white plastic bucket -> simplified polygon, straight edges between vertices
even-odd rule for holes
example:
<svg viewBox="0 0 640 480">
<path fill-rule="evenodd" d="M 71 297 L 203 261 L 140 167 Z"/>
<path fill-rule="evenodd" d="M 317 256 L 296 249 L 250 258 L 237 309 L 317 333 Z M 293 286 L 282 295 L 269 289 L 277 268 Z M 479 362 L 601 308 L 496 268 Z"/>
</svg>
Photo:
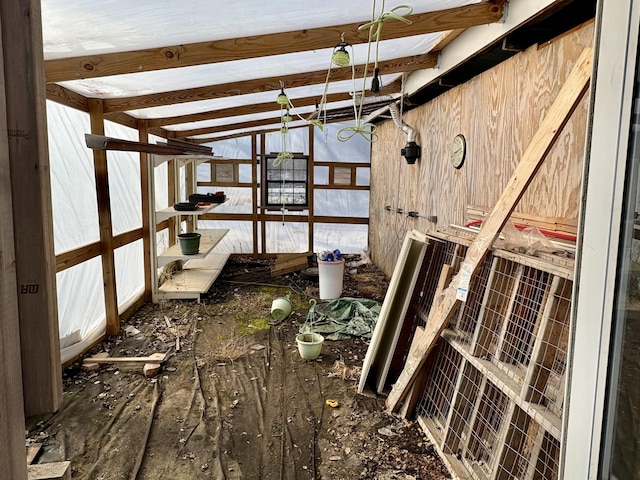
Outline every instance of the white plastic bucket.
<svg viewBox="0 0 640 480">
<path fill-rule="evenodd" d="M 344 260 L 332 261 L 326 261 L 318 260 L 319 292 L 320 299 L 325 300 L 329 300 L 338 298 L 342 295 L 344 268 Z"/>
</svg>

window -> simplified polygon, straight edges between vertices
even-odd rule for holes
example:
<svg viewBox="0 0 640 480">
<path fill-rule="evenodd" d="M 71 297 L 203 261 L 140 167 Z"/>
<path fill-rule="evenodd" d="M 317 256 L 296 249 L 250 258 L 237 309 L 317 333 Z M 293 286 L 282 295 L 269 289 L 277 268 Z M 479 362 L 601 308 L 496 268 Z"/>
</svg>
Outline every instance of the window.
<svg viewBox="0 0 640 480">
<path fill-rule="evenodd" d="M 289 207 L 306 208 L 308 205 L 309 157 L 302 154 L 296 153 L 280 158 L 277 153 L 271 153 L 265 157 L 265 166 L 262 170 L 262 206 L 267 207 Z"/>
</svg>

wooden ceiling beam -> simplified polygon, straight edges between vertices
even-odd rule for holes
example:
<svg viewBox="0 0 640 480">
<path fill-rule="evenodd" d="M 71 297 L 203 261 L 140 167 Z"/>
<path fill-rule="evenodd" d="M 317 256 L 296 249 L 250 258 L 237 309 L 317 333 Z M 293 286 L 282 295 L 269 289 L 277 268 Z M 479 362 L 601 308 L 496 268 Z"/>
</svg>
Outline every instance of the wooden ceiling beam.
<svg viewBox="0 0 640 480">
<path fill-rule="evenodd" d="M 279 126 L 280 129 L 281 121 L 281 114 L 278 112 L 277 116 L 262 119 L 232 123 L 221 125 L 198 128 L 186 130 L 165 130 L 168 138 L 175 138 L 179 139 L 228 131 L 247 129 L 269 125 Z M 346 109 L 343 108 L 339 109 L 326 109 L 327 123 L 349 120 L 353 118 L 353 105 L 347 108 L 351 114 L 347 117 L 343 115 L 338 115 L 339 118 L 335 119 L 336 113 Z M 292 113 L 293 122 L 298 122 L 302 120 Z M 289 128 L 296 128 L 304 125 L 297 125 Z M 306 114 L 301 117 L 305 118 L 309 115 Z"/>
<path fill-rule="evenodd" d="M 46 89 L 46 93 L 47 99 L 71 108 L 88 113 L 89 111 L 88 98 L 78 93 L 56 84 L 47 84 Z M 138 129 L 138 119 L 124 112 L 116 112 L 105 115 L 105 119 L 134 129 Z"/>
<path fill-rule="evenodd" d="M 289 75 L 249 80 L 242 82 L 234 82 L 223 84 L 131 97 L 105 99 L 103 104 L 105 113 L 109 113 L 183 103 L 224 97 L 228 96 L 280 90 L 280 81 L 284 83 L 285 88 L 302 87 L 317 84 L 324 84 L 326 77 L 326 70 Z M 436 67 L 438 57 L 434 54 L 428 53 L 419 55 L 388 60 L 379 62 L 379 68 L 382 75 L 409 72 Z M 351 79 L 352 71 L 350 67 L 332 69 L 331 76 L 331 81 L 338 81 Z M 364 73 L 364 66 L 360 65 L 355 67 L 356 77 L 362 77 Z M 369 76 L 373 71 L 373 65 L 369 65 Z"/>
<path fill-rule="evenodd" d="M 369 20 L 363 22 L 241 38 L 230 39 L 116 53 L 47 60 L 45 64 L 45 74 L 47 82 L 57 82 L 200 65 L 335 47 L 344 32 L 346 41 L 355 44 L 368 42 L 369 30 L 359 30 L 360 26 Z M 505 0 L 490 0 L 485 2 L 432 12 L 410 15 L 411 25 L 396 21 L 386 22 L 383 31 L 385 40 L 465 28 L 497 22 L 502 18 Z"/>
<path fill-rule="evenodd" d="M 48 100 L 51 100 L 61 104 L 87 113 L 89 112 L 88 99 L 82 95 L 57 84 L 46 84 L 46 96 Z"/>
<path fill-rule="evenodd" d="M 262 103 L 238 106 L 186 115 L 160 118 L 148 119 L 149 127 L 155 127 L 188 123 L 238 116 L 261 113 L 277 110 L 279 108 L 276 104 L 275 101 Z M 321 95 L 294 99 L 293 102 L 295 107 L 314 105 L 320 101 Z M 326 103 L 351 100 L 352 96 L 347 92 L 341 93 L 327 94 Z"/>
<path fill-rule="evenodd" d="M 228 135 L 211 137 L 196 139 L 190 139 L 191 142 L 198 144 L 205 144 L 225 140 L 245 137 L 250 136 L 255 133 L 256 134 L 265 134 L 279 131 L 279 127 L 278 129 L 263 129 L 251 131 L 241 132 L 230 134 Z M 303 127 L 306 128 L 306 126 Z"/>
<path fill-rule="evenodd" d="M 257 127 L 271 125 L 278 126 L 281 122 L 281 118 L 279 115 L 276 117 L 262 119 L 215 126 L 186 130 L 167 130 L 168 138 L 175 138 L 179 139 L 202 135 L 218 133 L 228 131 L 244 129 L 251 129 Z M 295 116 L 293 122 L 301 120 Z"/>
</svg>

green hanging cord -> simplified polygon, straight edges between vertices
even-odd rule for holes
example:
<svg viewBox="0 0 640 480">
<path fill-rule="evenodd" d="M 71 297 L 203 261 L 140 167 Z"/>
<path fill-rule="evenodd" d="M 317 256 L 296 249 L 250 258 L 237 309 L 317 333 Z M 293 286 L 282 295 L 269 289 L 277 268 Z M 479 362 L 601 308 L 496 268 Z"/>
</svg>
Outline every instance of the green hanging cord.
<svg viewBox="0 0 640 480">
<path fill-rule="evenodd" d="M 379 60 L 378 55 L 383 23 L 390 20 L 398 20 L 408 25 L 412 24 L 412 21 L 406 18 L 405 15 L 410 15 L 413 11 L 412 7 L 408 5 L 402 5 L 395 7 L 389 11 L 384 11 L 384 3 L 383 1 L 382 12 L 378 17 L 378 18 L 358 27 L 359 30 L 369 29 L 369 42 L 371 43 L 372 38 L 375 37 L 376 48 L 375 50 L 374 75 L 371 84 L 371 91 L 376 93 L 380 91 L 380 71 L 378 65 Z M 374 18 L 375 16 L 375 2 L 374 4 Z M 402 14 L 397 12 L 405 10 Z"/>
<path fill-rule="evenodd" d="M 369 29 L 369 35 L 367 49 L 367 57 L 364 66 L 364 71 L 362 88 L 359 101 L 356 97 L 355 78 L 355 68 L 352 72 L 352 79 L 354 95 L 353 104 L 354 109 L 355 125 L 341 128 L 337 133 L 338 140 L 342 142 L 346 142 L 358 134 L 362 135 L 367 141 L 372 142 L 377 140 L 376 127 L 370 124 L 361 125 L 361 120 L 366 90 L 366 83 L 368 68 L 371 56 L 372 29 Z M 374 0 L 373 5 L 372 18 L 375 18 L 376 4 Z"/>
</svg>

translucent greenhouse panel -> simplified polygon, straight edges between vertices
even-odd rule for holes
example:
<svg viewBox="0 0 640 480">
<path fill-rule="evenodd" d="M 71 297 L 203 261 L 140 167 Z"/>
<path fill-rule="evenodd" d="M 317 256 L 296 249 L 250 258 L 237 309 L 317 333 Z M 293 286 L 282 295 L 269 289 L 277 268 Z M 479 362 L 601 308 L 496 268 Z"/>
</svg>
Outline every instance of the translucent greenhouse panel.
<svg viewBox="0 0 640 480">
<path fill-rule="evenodd" d="M 284 224 L 281 222 L 267 222 L 266 227 L 266 253 L 291 253 L 306 252 L 308 243 L 308 225 L 302 222 L 298 223 L 290 222 Z"/>
<path fill-rule="evenodd" d="M 320 216 L 356 217 L 361 218 L 368 218 L 369 214 L 369 190 L 351 190 L 319 189 L 314 191 L 314 214 Z"/>
<path fill-rule="evenodd" d="M 58 308 L 59 330 L 61 341 L 61 358 L 63 363 L 77 356 L 101 337 L 106 332 L 106 320 L 101 258 L 97 257 L 81 264 L 57 273 L 56 280 Z"/>
<path fill-rule="evenodd" d="M 314 156 L 314 160 L 318 162 L 324 161 L 339 162 L 370 162 L 370 157 L 371 144 L 366 138 L 361 135 L 355 135 L 346 142 L 338 140 L 337 134 L 341 129 L 353 126 L 354 122 L 338 122 L 325 125 L 324 130 L 315 129 Z"/>
<path fill-rule="evenodd" d="M 229 231 L 219 243 L 215 246 L 215 252 L 238 254 L 249 254 L 253 253 L 253 231 L 252 222 L 248 221 L 198 221 L 198 228 L 205 229 L 228 229 Z M 258 244 L 260 244 L 260 229 L 258 225 Z"/>
<path fill-rule="evenodd" d="M 116 278 L 117 296 L 120 314 L 127 309 L 144 291 L 145 282 L 144 275 L 144 260 L 143 241 L 139 240 L 135 242 L 116 249 L 114 255 L 115 260 Z"/>
<path fill-rule="evenodd" d="M 338 249 L 345 254 L 359 254 L 367 248 L 368 242 L 368 225 L 330 224 L 314 224 L 314 242 L 313 251 L 317 253 L 323 250 L 333 250 Z"/>
<path fill-rule="evenodd" d="M 111 210 L 112 232 L 116 235 L 142 227 L 140 166 L 140 154 L 136 152 L 107 151 Z M 130 128 L 110 122 L 105 122 L 105 135 L 111 137 L 134 141 L 138 141 L 138 135 L 136 131 Z"/>
<path fill-rule="evenodd" d="M 85 145 L 83 134 L 90 131 L 89 115 L 85 113 L 47 100 L 47 114 L 53 222 L 55 250 L 56 254 L 67 251 L 95 242 L 99 240 L 99 231 L 93 153 Z"/>
</svg>

